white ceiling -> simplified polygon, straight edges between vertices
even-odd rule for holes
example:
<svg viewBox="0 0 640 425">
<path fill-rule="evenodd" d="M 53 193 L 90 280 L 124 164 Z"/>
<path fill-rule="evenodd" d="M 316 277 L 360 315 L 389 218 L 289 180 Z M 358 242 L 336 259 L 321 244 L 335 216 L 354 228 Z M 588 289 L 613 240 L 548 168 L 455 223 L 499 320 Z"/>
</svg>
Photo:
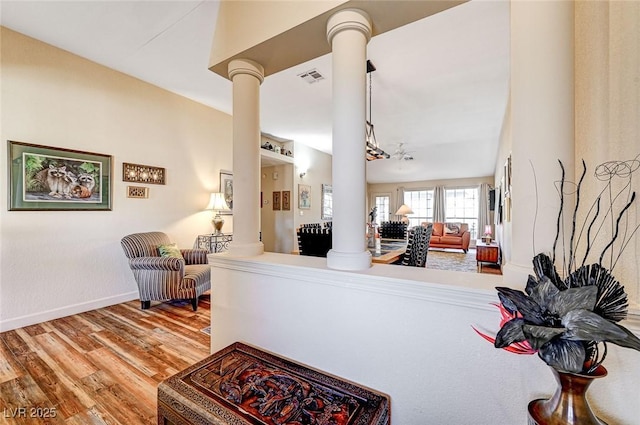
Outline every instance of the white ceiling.
<svg viewBox="0 0 640 425">
<path fill-rule="evenodd" d="M 400 143 L 415 159 L 411 161 L 392 159 L 367 163 L 367 181 L 372 182 L 397 182 L 490 176 L 494 172 L 499 137 L 508 97 L 509 59 L 509 1 L 473 0 L 464 4 L 373 38 L 368 45 L 368 56 L 377 69 L 372 75 L 372 115 L 377 141 L 384 150 L 393 154 Z M 0 5 L 0 22 L 4 26 L 225 112 L 231 113 L 231 82 L 206 69 L 218 10 L 219 1 L 1 1 Z M 261 125 L 264 132 L 303 143 L 326 152 L 331 152 L 331 54 L 267 77 L 261 87 Z M 306 83 L 296 75 L 315 67 L 326 78 L 314 84 Z"/>
</svg>

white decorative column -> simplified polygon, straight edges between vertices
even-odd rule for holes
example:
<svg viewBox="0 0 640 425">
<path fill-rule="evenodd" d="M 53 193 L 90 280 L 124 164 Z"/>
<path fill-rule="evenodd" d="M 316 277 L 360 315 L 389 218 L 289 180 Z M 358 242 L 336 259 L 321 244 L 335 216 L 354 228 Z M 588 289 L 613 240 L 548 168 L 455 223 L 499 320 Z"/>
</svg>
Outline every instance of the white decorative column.
<svg viewBox="0 0 640 425">
<path fill-rule="evenodd" d="M 365 245 L 366 191 L 365 147 L 366 93 L 366 46 L 371 36 L 371 25 L 369 17 L 364 11 L 353 9 L 344 9 L 331 16 L 327 25 L 327 38 L 332 47 L 332 115 L 333 125 L 332 140 L 333 220 L 333 234 L 332 247 L 327 256 L 327 266 L 332 269 L 345 270 L 363 270 L 371 267 L 371 255 Z"/>
<path fill-rule="evenodd" d="M 511 6 L 511 64 L 510 95 L 512 126 L 511 130 L 512 146 L 512 186 L 511 191 L 512 213 L 512 237 L 511 256 L 503 269 L 504 281 L 525 286 L 529 274 L 533 273 L 532 258 L 538 253 L 552 251 L 556 231 L 558 210 L 560 204 L 556 184 L 562 174 L 557 160 L 564 162 L 567 181 L 574 181 L 574 2 L 544 1 L 512 1 Z M 565 197 L 565 214 L 564 229 L 570 230 L 572 205 L 570 197 Z M 559 240 L 558 254 L 565 248 Z M 558 266 L 562 267 L 561 257 Z"/>
<path fill-rule="evenodd" d="M 264 251 L 263 243 L 259 240 L 260 222 L 260 136 L 259 91 L 260 85 L 264 79 L 264 68 L 259 64 L 251 60 L 240 59 L 229 62 L 228 72 L 233 86 L 233 164 L 234 185 L 233 202 L 234 227 L 233 240 L 230 244 L 229 251 L 230 255 L 244 257 L 261 255 Z"/>
</svg>

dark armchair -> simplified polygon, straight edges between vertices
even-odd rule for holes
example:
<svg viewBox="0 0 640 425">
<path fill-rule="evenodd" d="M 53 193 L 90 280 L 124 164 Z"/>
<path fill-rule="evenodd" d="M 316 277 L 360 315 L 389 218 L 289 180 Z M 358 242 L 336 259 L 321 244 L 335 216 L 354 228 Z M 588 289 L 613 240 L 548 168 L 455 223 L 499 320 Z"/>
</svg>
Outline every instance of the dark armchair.
<svg viewBox="0 0 640 425">
<path fill-rule="evenodd" d="M 427 258 L 428 250 L 433 228 L 432 222 L 424 226 L 416 226 L 409 230 L 408 242 L 406 250 L 400 263 L 405 266 L 425 267 Z"/>
<path fill-rule="evenodd" d="M 179 299 L 190 299 L 193 310 L 197 311 L 198 297 L 211 288 L 210 275 L 210 269 L 207 258 L 208 251 L 201 249 L 181 249 L 179 255 L 176 251 L 174 256 L 161 256 L 159 246 L 165 247 L 172 244 L 165 233 L 159 232 L 148 232 L 128 235 L 122 238 L 121 243 L 138 287 L 142 309 L 149 309 L 151 300 L 160 301 Z"/>
<path fill-rule="evenodd" d="M 379 229 L 380 237 L 384 239 L 405 239 L 407 235 L 407 224 L 399 221 L 386 221 L 382 222 Z"/>
<path fill-rule="evenodd" d="M 326 257 L 328 252 L 332 247 L 332 228 L 330 227 L 325 228 L 313 227 L 302 227 L 297 230 L 297 236 L 299 247 L 299 251 L 300 255 L 323 257 Z"/>
</svg>

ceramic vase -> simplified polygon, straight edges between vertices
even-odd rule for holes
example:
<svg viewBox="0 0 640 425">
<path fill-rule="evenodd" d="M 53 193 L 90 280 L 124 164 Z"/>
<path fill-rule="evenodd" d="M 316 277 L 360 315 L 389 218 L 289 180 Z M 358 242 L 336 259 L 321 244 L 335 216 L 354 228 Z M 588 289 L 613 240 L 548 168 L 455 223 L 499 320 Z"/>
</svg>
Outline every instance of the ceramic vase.
<svg viewBox="0 0 640 425">
<path fill-rule="evenodd" d="M 586 398 L 586 392 L 593 380 L 607 375 L 606 369 L 600 365 L 590 375 L 561 372 L 551 368 L 558 385 L 555 394 L 549 399 L 539 399 L 530 402 L 528 406 L 528 425 L 607 425 L 604 421 L 600 420 L 592 411 Z"/>
</svg>

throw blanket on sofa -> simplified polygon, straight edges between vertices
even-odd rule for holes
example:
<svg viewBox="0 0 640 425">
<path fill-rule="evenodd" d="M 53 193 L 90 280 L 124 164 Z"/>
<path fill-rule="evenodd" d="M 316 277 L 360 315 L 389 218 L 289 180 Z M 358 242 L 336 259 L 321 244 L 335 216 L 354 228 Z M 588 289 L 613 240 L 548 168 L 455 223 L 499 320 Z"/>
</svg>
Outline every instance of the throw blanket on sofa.
<svg viewBox="0 0 640 425">
<path fill-rule="evenodd" d="M 459 223 L 445 223 L 444 226 L 444 230 L 445 234 L 456 234 L 461 233 L 460 231 L 460 227 L 461 227 Z"/>
</svg>

